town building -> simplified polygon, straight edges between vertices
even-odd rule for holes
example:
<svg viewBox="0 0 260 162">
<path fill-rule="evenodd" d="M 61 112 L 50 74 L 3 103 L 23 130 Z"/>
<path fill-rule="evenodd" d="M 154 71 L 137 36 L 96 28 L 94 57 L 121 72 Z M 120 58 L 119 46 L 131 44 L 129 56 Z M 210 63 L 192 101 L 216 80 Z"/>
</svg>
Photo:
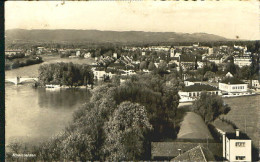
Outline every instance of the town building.
<svg viewBox="0 0 260 162">
<path fill-rule="evenodd" d="M 116 58 L 116 60 L 118 56 L 117 53 L 113 53 L 113 58 Z"/>
<path fill-rule="evenodd" d="M 79 57 L 80 57 L 81 53 L 79 50 L 77 51 L 76 52 L 76 56 Z"/>
<path fill-rule="evenodd" d="M 246 66 L 250 66 L 252 61 L 251 57 L 245 56 L 235 56 L 234 59 L 234 64 L 238 65 L 240 67 Z"/>
<path fill-rule="evenodd" d="M 236 133 L 225 133 L 225 131 L 222 135 L 223 149 L 223 155 L 224 159 L 226 159 L 230 161 L 252 161 L 252 143 L 251 139 L 248 138 L 246 134 L 242 133 L 241 133 L 237 128 Z"/>
<path fill-rule="evenodd" d="M 200 145 L 197 146 L 189 150 L 184 153 L 181 153 L 181 150 L 179 150 L 180 152 L 180 154 L 176 157 L 171 160 L 172 161 L 199 161 L 203 162 L 216 161 L 216 159 L 214 157 L 213 153 L 208 149 L 207 148 Z"/>
<path fill-rule="evenodd" d="M 12 50 L 5 50 L 5 55 L 15 55 L 22 52 L 22 50 L 16 49 Z"/>
<path fill-rule="evenodd" d="M 175 51 L 174 48 L 171 48 L 170 51 L 170 57 L 174 57 L 175 56 L 175 52 L 174 54 Z"/>
<path fill-rule="evenodd" d="M 221 83 L 220 81 L 219 85 L 219 89 L 226 92 L 231 93 L 246 92 L 248 91 L 248 84 L 242 83 L 243 82 L 239 83 L 233 83 L 232 85 L 232 82 L 226 83 Z"/>
<path fill-rule="evenodd" d="M 260 85 L 259 80 L 252 80 L 252 86 L 259 89 L 260 87 Z"/>
<path fill-rule="evenodd" d="M 91 53 L 89 52 L 88 52 L 84 54 L 84 58 L 88 58 L 91 57 Z"/>
<path fill-rule="evenodd" d="M 195 84 L 193 85 L 187 86 L 185 87 L 180 91 L 178 93 L 180 97 L 179 103 L 180 102 L 189 102 L 194 101 L 199 97 L 200 97 L 202 92 L 205 92 L 212 95 L 222 95 L 221 91 L 219 90 L 215 87 L 209 85 L 201 84 Z"/>
<path fill-rule="evenodd" d="M 213 48 L 208 48 L 208 55 L 212 55 L 213 53 Z"/>
</svg>

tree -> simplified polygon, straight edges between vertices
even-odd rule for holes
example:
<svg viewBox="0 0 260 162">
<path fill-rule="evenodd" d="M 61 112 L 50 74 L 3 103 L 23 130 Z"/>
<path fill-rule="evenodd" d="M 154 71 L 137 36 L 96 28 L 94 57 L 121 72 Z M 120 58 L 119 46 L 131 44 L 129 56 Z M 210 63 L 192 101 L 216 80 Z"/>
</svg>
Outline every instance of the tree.
<svg viewBox="0 0 260 162">
<path fill-rule="evenodd" d="M 218 116 L 222 114 L 226 114 L 230 111 L 230 107 L 224 103 L 223 99 L 220 96 L 207 94 L 206 92 L 202 92 L 200 98 L 195 101 L 192 106 L 192 110 L 196 113 L 200 115 L 207 124 L 210 122 L 215 120 Z"/>
<path fill-rule="evenodd" d="M 152 71 L 152 70 L 156 69 L 156 67 L 153 62 L 150 62 L 148 66 L 148 70 Z"/>
<path fill-rule="evenodd" d="M 140 63 L 140 67 L 138 68 L 142 69 L 140 70 L 147 69 L 147 62 L 146 61 L 143 61 Z"/>
<path fill-rule="evenodd" d="M 213 79 L 215 77 L 215 73 L 210 71 L 207 71 L 204 76 L 204 78 L 206 78 L 208 80 Z"/>
<path fill-rule="evenodd" d="M 104 147 L 105 156 L 105 160 L 111 161 L 134 160 L 141 160 L 144 152 L 144 147 L 145 135 L 148 131 L 152 129 L 152 127 L 148 119 L 146 111 L 144 107 L 136 103 L 132 103 L 128 101 L 121 103 L 110 118 L 108 122 L 105 124 L 104 128 L 106 136 L 106 141 Z"/>
<path fill-rule="evenodd" d="M 233 64 L 235 63 L 229 62 L 231 63 L 227 63 L 225 68 L 226 70 L 226 72 L 230 72 L 231 74 L 236 75 L 239 71 L 240 67 L 239 69 L 238 65 Z"/>
</svg>

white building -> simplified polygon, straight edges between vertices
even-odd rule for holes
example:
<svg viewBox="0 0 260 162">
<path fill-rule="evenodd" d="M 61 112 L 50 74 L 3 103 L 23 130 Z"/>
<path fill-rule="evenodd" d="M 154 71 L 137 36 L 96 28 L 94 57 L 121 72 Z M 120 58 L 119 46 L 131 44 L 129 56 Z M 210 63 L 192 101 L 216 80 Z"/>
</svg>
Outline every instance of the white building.
<svg viewBox="0 0 260 162">
<path fill-rule="evenodd" d="M 124 74 L 121 75 L 133 75 L 137 73 L 133 70 L 123 70 Z"/>
<path fill-rule="evenodd" d="M 260 86 L 259 80 L 252 80 L 252 86 L 258 88 L 259 90 Z"/>
<path fill-rule="evenodd" d="M 76 51 L 76 56 L 79 57 L 80 57 L 80 53 L 81 55 L 80 51 Z"/>
<path fill-rule="evenodd" d="M 212 55 L 213 53 L 213 48 L 208 48 L 208 55 Z"/>
<path fill-rule="evenodd" d="M 252 161 L 252 144 L 251 146 L 252 140 L 247 137 L 242 135 L 239 131 L 240 130 L 236 130 L 236 133 L 225 133 L 225 131 L 222 135 L 223 149 L 223 157 L 228 160 L 231 161 Z"/>
<path fill-rule="evenodd" d="M 224 76 L 229 77 L 233 77 L 233 75 L 229 72 Z"/>
<path fill-rule="evenodd" d="M 89 52 L 84 54 L 84 58 L 88 58 L 91 57 L 91 53 Z"/>
<path fill-rule="evenodd" d="M 230 93 L 243 92 L 247 92 L 248 90 L 248 84 L 233 84 L 219 83 L 219 89 L 226 92 Z"/>
<path fill-rule="evenodd" d="M 170 51 L 170 57 L 174 57 L 175 55 L 174 50 L 175 52 L 174 48 L 171 48 Z"/>
<path fill-rule="evenodd" d="M 103 70 L 93 70 L 94 78 L 94 79 L 99 80 L 104 80 L 107 75 L 109 78 L 111 78 L 115 75 L 110 72 L 108 73 Z"/>
<path fill-rule="evenodd" d="M 213 58 L 208 58 L 206 59 L 210 62 L 214 62 L 216 64 L 221 64 L 223 62 L 222 58 L 212 57 Z"/>
<path fill-rule="evenodd" d="M 179 91 L 178 93 L 180 97 L 179 103 L 180 102 L 189 102 L 194 101 L 199 97 L 202 95 L 200 94 L 204 91 L 195 91 L 189 92 Z M 206 91 L 206 93 L 213 95 L 222 95 L 221 91 L 217 90 L 213 90 L 215 91 Z"/>
<path fill-rule="evenodd" d="M 142 55 L 142 56 L 146 56 L 144 55 L 146 54 L 143 50 Z"/>
<path fill-rule="evenodd" d="M 251 57 L 244 57 L 246 56 L 242 57 L 236 56 L 234 58 L 234 64 L 236 64 L 240 67 L 246 66 L 250 66 L 252 61 L 251 62 Z"/>
<path fill-rule="evenodd" d="M 113 57 L 116 58 L 117 58 L 117 53 L 113 53 Z"/>
</svg>

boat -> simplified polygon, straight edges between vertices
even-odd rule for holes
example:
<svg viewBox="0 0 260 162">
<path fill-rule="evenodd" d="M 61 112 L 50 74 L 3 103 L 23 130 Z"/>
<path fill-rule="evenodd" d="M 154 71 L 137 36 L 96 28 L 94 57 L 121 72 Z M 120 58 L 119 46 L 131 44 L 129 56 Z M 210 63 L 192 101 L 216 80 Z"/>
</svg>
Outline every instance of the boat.
<svg viewBox="0 0 260 162">
<path fill-rule="evenodd" d="M 44 86 L 46 87 L 44 88 L 52 90 L 53 89 L 60 89 L 62 87 L 59 85 L 55 85 L 49 84 Z"/>
</svg>

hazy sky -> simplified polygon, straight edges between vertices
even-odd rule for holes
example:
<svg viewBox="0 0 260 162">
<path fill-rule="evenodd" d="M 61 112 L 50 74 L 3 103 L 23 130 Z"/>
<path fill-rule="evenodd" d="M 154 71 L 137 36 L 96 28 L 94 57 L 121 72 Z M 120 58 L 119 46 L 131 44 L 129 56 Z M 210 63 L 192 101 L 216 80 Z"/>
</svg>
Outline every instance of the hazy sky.
<svg viewBox="0 0 260 162">
<path fill-rule="evenodd" d="M 95 2 L 66 2 L 62 5 L 62 1 L 42 2 L 33 2 L 11 1 L 5 3 L 5 21 L 6 29 L 20 28 L 27 29 L 92 29 L 103 30 L 126 31 L 132 30 L 139 31 L 172 32 L 194 33 L 198 32 L 202 32 L 219 35 L 229 38 L 234 38 L 238 36 L 242 39 L 260 39 L 259 22 L 259 2 L 255 1 L 246 2 L 232 1 L 225 2 L 221 1 L 205 2 L 180 2 L 142 1 L 123 2 L 118 1 L 113 2 L 109 1 Z"/>
</svg>

